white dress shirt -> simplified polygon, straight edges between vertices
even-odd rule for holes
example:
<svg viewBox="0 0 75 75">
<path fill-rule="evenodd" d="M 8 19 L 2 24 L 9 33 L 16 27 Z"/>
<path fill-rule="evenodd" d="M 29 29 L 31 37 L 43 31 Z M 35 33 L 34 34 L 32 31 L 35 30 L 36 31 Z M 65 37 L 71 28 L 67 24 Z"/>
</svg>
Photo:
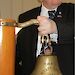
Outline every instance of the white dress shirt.
<svg viewBox="0 0 75 75">
<path fill-rule="evenodd" d="M 50 10 L 44 7 L 42 3 L 41 11 L 40 15 L 43 16 L 49 17 L 48 12 L 48 11 L 52 11 L 53 10 L 57 11 L 57 8 Z M 37 45 L 37 49 L 36 58 L 39 54 L 40 55 L 42 45 L 40 41 L 42 40 L 40 39 L 41 37 L 42 36 L 38 35 L 38 40 Z M 58 43 L 57 42 L 58 35 L 57 32 L 50 34 L 50 37 L 51 41 Z"/>
</svg>

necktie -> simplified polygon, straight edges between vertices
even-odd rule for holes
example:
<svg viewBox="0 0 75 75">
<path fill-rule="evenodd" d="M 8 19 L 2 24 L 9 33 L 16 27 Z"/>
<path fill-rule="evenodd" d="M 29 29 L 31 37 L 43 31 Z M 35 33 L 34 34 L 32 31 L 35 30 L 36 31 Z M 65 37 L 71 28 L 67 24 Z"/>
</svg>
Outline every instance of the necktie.
<svg viewBox="0 0 75 75">
<path fill-rule="evenodd" d="M 55 42 L 57 42 L 57 35 L 58 37 L 57 32 L 47 35 L 50 36 L 50 39 Z M 49 19 L 53 19 L 52 20 L 54 19 L 56 15 L 56 11 L 54 10 L 52 11 L 48 11 Z"/>
<path fill-rule="evenodd" d="M 54 19 L 56 11 L 55 13 L 55 10 L 51 11 L 48 11 L 49 19 Z"/>
</svg>

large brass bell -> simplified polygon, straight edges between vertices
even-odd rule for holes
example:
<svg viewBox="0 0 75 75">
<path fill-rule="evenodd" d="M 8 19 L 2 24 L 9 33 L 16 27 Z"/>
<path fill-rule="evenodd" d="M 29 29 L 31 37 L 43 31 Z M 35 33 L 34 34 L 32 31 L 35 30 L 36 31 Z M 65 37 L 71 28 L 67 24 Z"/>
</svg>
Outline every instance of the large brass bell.
<svg viewBox="0 0 75 75">
<path fill-rule="evenodd" d="M 35 68 L 34 69 L 34 70 L 31 75 L 62 75 L 60 71 L 57 59 L 57 56 L 53 55 L 42 55 L 38 57 Z"/>
<path fill-rule="evenodd" d="M 53 56 L 52 49 L 51 45 L 50 40 L 49 41 L 47 37 L 46 44 L 48 42 L 50 46 L 50 48 L 46 48 L 50 50 L 51 51 L 40 55 L 37 59 L 34 70 L 33 71 L 31 75 L 62 75 L 61 71 L 60 70 L 58 62 L 57 57 L 58 56 L 54 55 Z M 46 45 L 47 47 L 47 44 L 43 45 L 45 46 Z M 45 41 L 45 40 L 46 39 L 42 40 Z"/>
</svg>

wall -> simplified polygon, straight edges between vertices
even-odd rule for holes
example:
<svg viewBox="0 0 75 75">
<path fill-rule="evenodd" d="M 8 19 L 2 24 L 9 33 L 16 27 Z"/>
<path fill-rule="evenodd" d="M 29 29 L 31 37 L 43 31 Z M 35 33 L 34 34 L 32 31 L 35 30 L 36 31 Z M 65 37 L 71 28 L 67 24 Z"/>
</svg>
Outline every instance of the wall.
<svg viewBox="0 0 75 75">
<path fill-rule="evenodd" d="M 7 18 L 11 18 L 16 20 L 17 22 L 18 15 L 21 13 L 26 11 L 39 5 L 41 4 L 36 0 L 0 0 L 0 18 L 4 18 L 2 19 Z M 63 0 L 63 2 L 70 2 L 75 3 L 75 0 Z"/>
</svg>

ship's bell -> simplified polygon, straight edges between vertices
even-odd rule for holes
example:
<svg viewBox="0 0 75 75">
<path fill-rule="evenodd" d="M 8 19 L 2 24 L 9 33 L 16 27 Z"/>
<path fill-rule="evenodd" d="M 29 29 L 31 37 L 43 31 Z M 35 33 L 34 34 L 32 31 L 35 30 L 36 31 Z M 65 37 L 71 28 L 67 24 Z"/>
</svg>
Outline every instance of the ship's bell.
<svg viewBox="0 0 75 75">
<path fill-rule="evenodd" d="M 42 55 L 38 57 L 35 68 L 34 69 L 34 70 L 31 75 L 62 75 L 60 69 L 59 70 L 59 65 L 57 60 L 57 56 L 55 55 Z"/>
<path fill-rule="evenodd" d="M 50 50 L 50 53 L 49 51 L 46 53 L 42 54 L 39 56 L 38 57 L 36 62 L 35 67 L 31 75 L 62 75 L 61 71 L 60 70 L 57 58 L 57 56 L 52 53 L 52 47 L 50 46 L 47 47 L 47 43 L 45 46 L 44 44 L 45 51 L 47 50 L 45 49 Z M 46 45 L 46 48 L 45 47 Z"/>
</svg>

